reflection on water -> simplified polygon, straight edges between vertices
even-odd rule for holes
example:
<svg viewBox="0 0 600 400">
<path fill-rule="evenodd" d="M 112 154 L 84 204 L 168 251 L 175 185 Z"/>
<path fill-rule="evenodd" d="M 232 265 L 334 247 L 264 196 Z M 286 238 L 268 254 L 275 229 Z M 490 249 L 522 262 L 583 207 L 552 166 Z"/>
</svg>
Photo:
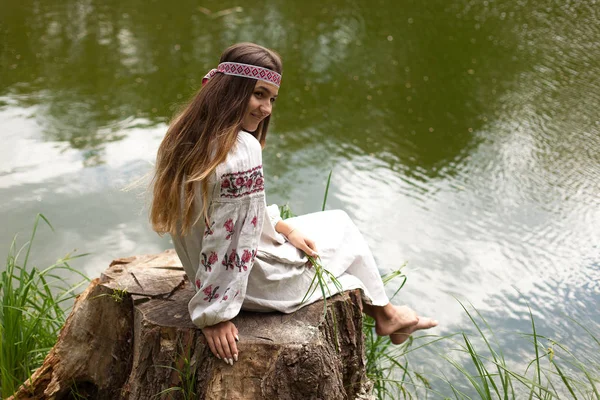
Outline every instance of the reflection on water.
<svg viewBox="0 0 600 400">
<path fill-rule="evenodd" d="M 465 314 L 451 296 L 460 295 L 485 312 L 494 327 L 528 331 L 529 303 L 543 332 L 586 352 L 593 348 L 563 315 L 596 325 L 600 322 L 599 310 L 600 140 L 597 110 L 600 103 L 600 36 L 593 5 L 583 1 L 565 3 L 501 1 L 403 2 L 386 1 L 373 8 L 351 0 L 332 3 L 274 2 L 249 7 L 230 1 L 198 4 L 185 0 L 176 9 L 162 2 L 78 0 L 63 1 L 7 0 L 0 15 L 0 120 L 2 124 L 0 155 L 0 212 L 3 224 L 0 240 L 7 249 L 14 232 L 27 230 L 37 212 L 43 211 L 57 227 L 57 233 L 42 232 L 37 247 L 40 264 L 76 247 L 95 253 L 79 265 L 90 275 L 97 275 L 113 258 L 161 250 L 172 245 L 152 233 L 147 225 L 143 197 L 120 189 L 149 171 L 171 114 L 197 90 L 202 76 L 217 63 L 220 51 L 235 41 L 255 41 L 275 48 L 284 56 L 284 80 L 265 157 L 270 202 L 289 202 L 298 214 L 320 210 L 327 173 L 334 170 L 328 207 L 347 209 L 365 234 L 383 271 L 410 261 L 409 281 L 401 300 L 441 320 L 440 333 L 466 328 Z M 510 342 L 511 356 L 517 360 L 527 351 L 521 343 Z"/>
</svg>

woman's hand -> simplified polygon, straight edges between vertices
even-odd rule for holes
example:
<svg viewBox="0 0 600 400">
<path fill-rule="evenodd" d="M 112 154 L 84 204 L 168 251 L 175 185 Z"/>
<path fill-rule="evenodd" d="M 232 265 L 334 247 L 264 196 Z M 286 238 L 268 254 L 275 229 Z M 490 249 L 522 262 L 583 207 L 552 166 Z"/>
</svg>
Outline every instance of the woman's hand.
<svg viewBox="0 0 600 400">
<path fill-rule="evenodd" d="M 304 235 L 301 231 L 294 229 L 289 234 L 287 237 L 287 240 L 298 249 L 302 250 L 309 256 L 316 257 L 318 255 L 315 243 L 310 239 Z"/>
<path fill-rule="evenodd" d="M 217 358 L 222 359 L 228 364 L 233 365 L 233 362 L 238 360 L 238 352 L 236 342 L 238 339 L 238 331 L 235 325 L 230 321 L 224 321 L 214 325 L 202 328 L 202 331 L 208 343 L 210 350 Z"/>
</svg>

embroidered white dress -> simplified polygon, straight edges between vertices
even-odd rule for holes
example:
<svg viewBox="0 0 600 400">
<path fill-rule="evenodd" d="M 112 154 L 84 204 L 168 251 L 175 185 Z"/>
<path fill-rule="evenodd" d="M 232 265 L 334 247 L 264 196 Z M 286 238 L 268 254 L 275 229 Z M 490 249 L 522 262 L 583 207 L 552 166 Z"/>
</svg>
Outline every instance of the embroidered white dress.
<svg viewBox="0 0 600 400">
<path fill-rule="evenodd" d="M 266 206 L 262 165 L 262 150 L 258 141 L 249 133 L 241 131 L 237 143 L 223 163 L 219 165 L 208 183 L 211 202 L 208 210 L 210 226 L 201 217 L 186 236 L 173 235 L 173 244 L 186 272 L 197 291 L 188 304 L 191 320 L 200 328 L 235 318 L 240 310 L 292 312 L 323 297 L 320 289 L 302 302 L 316 273 L 303 254 L 273 228 L 280 219 L 277 205 Z M 357 288 L 362 289 L 364 299 L 374 305 L 383 306 L 389 302 L 373 257 L 363 237 L 344 211 L 326 211 L 292 218 L 285 221 L 315 241 L 323 266 L 337 277 L 344 290 Z M 201 196 L 198 192 L 195 208 L 202 210 Z M 329 293 L 334 294 L 339 290 L 329 281 Z"/>
</svg>

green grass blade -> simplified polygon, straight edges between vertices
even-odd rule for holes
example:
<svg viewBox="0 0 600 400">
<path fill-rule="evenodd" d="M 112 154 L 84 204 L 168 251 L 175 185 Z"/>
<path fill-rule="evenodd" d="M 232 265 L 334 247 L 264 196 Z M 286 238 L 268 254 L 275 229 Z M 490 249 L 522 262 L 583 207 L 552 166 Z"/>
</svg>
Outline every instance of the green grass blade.
<svg viewBox="0 0 600 400">
<path fill-rule="evenodd" d="M 330 170 L 330 171 L 327 182 L 325 191 L 324 196 L 322 207 L 322 211 L 325 211 L 326 201 L 327 201 L 328 193 L 330 185 L 332 174 L 333 170 Z"/>
<path fill-rule="evenodd" d="M 568 390 L 571 395 L 572 395 L 573 399 L 577 399 L 577 397 L 568 381 L 568 379 L 562 371 L 556 362 L 552 362 L 553 367 L 554 366 L 558 373 L 561 379 L 565 386 Z"/>
<path fill-rule="evenodd" d="M 584 325 L 578 321 L 569 316 L 564 315 L 573 322 L 586 331 L 590 337 L 594 340 L 596 344 L 600 347 L 600 340 Z"/>
<path fill-rule="evenodd" d="M 39 213 L 36 216 L 31 236 L 27 250 L 23 266 L 25 269 L 28 263 L 30 253 L 33 241 L 35 237 L 40 218 L 44 220 L 53 232 L 55 230 L 54 229 L 48 220 L 43 214 Z"/>
<path fill-rule="evenodd" d="M 6 261 L 6 268 L 0 275 L 0 398 L 9 397 L 26 380 L 30 378 L 33 371 L 41 365 L 46 354 L 56 341 L 58 333 L 65 321 L 65 312 L 60 303 L 74 296 L 73 292 L 79 285 L 72 287 L 61 285 L 62 281 L 58 273 L 61 269 L 65 271 L 64 263 L 70 256 L 41 271 L 35 267 L 28 269 L 34 240 L 41 219 L 53 230 L 55 230 L 43 214 L 37 214 L 29 242 L 17 250 L 16 240 L 17 236 L 13 238 Z M 20 265 L 21 254 L 24 254 L 24 263 Z"/>
<path fill-rule="evenodd" d="M 535 324 L 531 309 L 528 304 L 527 306 L 530 314 L 533 336 L 535 353 L 536 373 L 538 382 L 539 390 L 539 395 L 541 399 L 542 394 L 541 387 L 542 387 L 541 382 L 541 372 L 539 358 L 540 360 L 538 345 L 538 339 Z"/>
</svg>

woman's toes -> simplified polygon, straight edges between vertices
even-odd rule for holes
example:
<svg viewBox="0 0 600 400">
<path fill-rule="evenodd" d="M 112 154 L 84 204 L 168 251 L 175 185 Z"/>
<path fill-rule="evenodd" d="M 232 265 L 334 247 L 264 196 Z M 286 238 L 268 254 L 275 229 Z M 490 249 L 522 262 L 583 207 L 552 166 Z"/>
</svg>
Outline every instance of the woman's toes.
<svg viewBox="0 0 600 400">
<path fill-rule="evenodd" d="M 410 328 L 411 333 L 418 330 L 429 329 L 434 327 L 438 325 L 437 321 L 430 318 L 424 317 L 420 317 L 418 323 Z"/>
<path fill-rule="evenodd" d="M 429 329 L 437 326 L 438 325 L 438 321 L 430 318 L 425 318 L 421 317 L 418 324 L 417 325 L 415 330 L 420 329 Z"/>
</svg>

